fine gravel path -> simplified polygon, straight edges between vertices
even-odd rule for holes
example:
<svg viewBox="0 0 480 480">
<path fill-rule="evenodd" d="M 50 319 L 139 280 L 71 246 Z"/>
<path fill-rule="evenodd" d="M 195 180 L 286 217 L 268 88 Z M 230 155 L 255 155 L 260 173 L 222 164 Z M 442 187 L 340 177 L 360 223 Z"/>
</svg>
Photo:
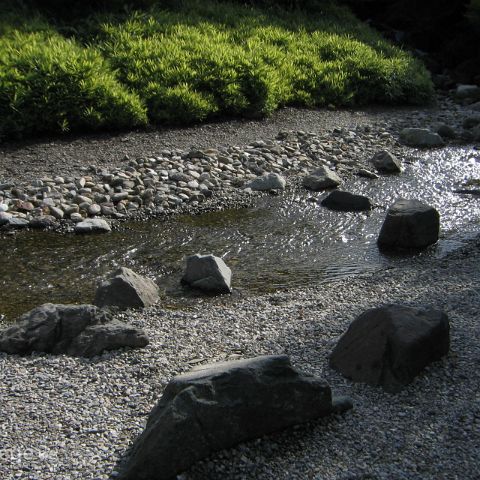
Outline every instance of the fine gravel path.
<svg viewBox="0 0 480 480">
<path fill-rule="evenodd" d="M 91 360 L 45 355 L 33 355 L 25 358 L 0 354 L 0 446 L 0 479 L 104 479 L 116 477 L 116 462 L 125 456 L 127 448 L 144 427 L 147 414 L 157 401 L 170 378 L 198 363 L 281 353 L 290 355 L 294 366 L 328 379 L 335 394 L 351 395 L 355 405 L 353 411 L 241 445 L 198 464 L 180 477 L 184 480 L 225 479 L 463 479 L 478 479 L 478 453 L 480 449 L 480 330 L 478 319 L 480 268 L 480 242 L 479 238 L 464 248 L 440 260 L 421 256 L 400 260 L 393 269 L 344 281 L 257 297 L 236 296 L 194 300 L 182 310 L 171 311 L 156 307 L 140 312 L 130 312 L 118 316 L 146 329 L 151 339 L 150 345 L 142 350 L 108 353 Z M 451 351 L 447 357 L 431 366 L 399 395 L 386 394 L 380 389 L 349 382 L 328 368 L 328 354 L 351 321 L 363 310 L 391 302 L 432 305 L 446 310 L 451 322 Z"/>
<path fill-rule="evenodd" d="M 480 440 L 480 329 L 477 317 L 480 273 L 480 239 L 440 260 L 421 255 L 397 260 L 393 269 L 329 284 L 315 285 L 257 297 L 235 293 L 231 296 L 189 300 L 181 310 L 162 309 L 162 305 L 142 311 L 116 315 L 145 329 L 152 341 L 146 349 L 111 352 L 90 360 L 40 354 L 24 357 L 0 354 L 0 478 L 41 480 L 106 479 L 116 477 L 117 465 L 145 424 L 147 416 L 171 378 L 196 364 L 268 354 L 287 353 L 296 367 L 328 379 L 335 394 L 352 396 L 355 406 L 352 411 L 238 446 L 200 463 L 179 477 L 184 480 L 247 479 L 283 480 L 292 479 L 395 479 L 478 479 Z M 130 133 L 119 136 L 92 136 L 0 146 L 0 177 L 12 181 L 26 181 L 46 175 L 75 175 L 90 164 L 118 165 L 126 153 L 134 158 L 172 145 L 178 148 L 241 144 L 254 140 L 272 138 L 282 129 L 315 131 L 366 124 L 380 124 L 398 134 L 399 127 L 445 120 L 461 125 L 462 117 L 456 107 L 447 103 L 437 110 L 406 110 L 351 112 L 283 110 L 267 121 L 237 122 L 200 126 L 191 129 Z M 392 302 L 426 304 L 445 309 L 451 320 L 451 352 L 445 359 L 432 365 L 400 394 L 392 395 L 375 388 L 349 382 L 328 368 L 328 354 L 351 321 L 365 309 Z"/>
</svg>

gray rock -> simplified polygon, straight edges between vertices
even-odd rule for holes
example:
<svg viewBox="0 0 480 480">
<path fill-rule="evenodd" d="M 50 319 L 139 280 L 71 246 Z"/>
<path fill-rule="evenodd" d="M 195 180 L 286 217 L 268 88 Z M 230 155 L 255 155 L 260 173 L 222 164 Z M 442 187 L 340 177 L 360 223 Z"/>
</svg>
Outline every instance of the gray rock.
<svg viewBox="0 0 480 480">
<path fill-rule="evenodd" d="M 99 215 L 101 212 L 101 206 L 97 204 L 93 204 L 89 206 L 87 210 L 89 215 L 94 216 Z"/>
<path fill-rule="evenodd" d="M 473 115 L 466 118 L 465 119 L 462 124 L 463 128 L 468 129 L 475 127 L 480 124 L 480 115 Z"/>
<path fill-rule="evenodd" d="M 401 163 L 393 154 L 386 150 L 377 152 L 373 157 L 372 162 L 377 171 L 384 173 L 397 173 L 401 172 Z"/>
<path fill-rule="evenodd" d="M 0 226 L 7 225 L 12 217 L 12 214 L 4 211 L 0 211 Z"/>
<path fill-rule="evenodd" d="M 335 172 L 331 171 L 328 167 L 323 166 L 303 178 L 303 186 L 308 189 L 315 191 L 319 191 L 325 189 L 337 187 L 341 183 L 341 179 Z"/>
<path fill-rule="evenodd" d="M 162 397 L 150 414 L 145 430 L 135 443 L 132 453 L 124 470 L 120 477 L 124 480 L 164 480 L 173 478 L 197 461 L 216 451 L 234 446 L 240 442 L 255 438 L 301 423 L 331 414 L 338 407 L 349 408 L 346 400 L 332 401 L 331 389 L 326 382 L 316 377 L 302 373 L 293 368 L 287 356 L 264 356 L 245 360 L 220 363 L 198 367 L 186 374 L 175 377 L 167 386 Z"/>
<path fill-rule="evenodd" d="M 471 132 L 473 141 L 480 142 L 480 125 L 475 126 L 477 127 L 472 128 L 470 132 Z"/>
<path fill-rule="evenodd" d="M 480 101 L 478 102 L 477 102 L 468 106 L 469 109 L 476 111 L 480 111 Z M 1 191 L 1 187 L 0 189 Z"/>
<path fill-rule="evenodd" d="M 113 306 L 124 309 L 131 308 L 142 308 L 150 306 L 156 303 L 159 299 L 159 293 L 157 285 L 150 279 L 139 275 L 127 268 L 121 267 L 113 273 L 113 275 L 99 286 L 96 292 L 94 304 L 102 308 L 104 307 Z"/>
<path fill-rule="evenodd" d="M 80 213 L 76 212 L 72 212 L 71 214 L 70 212 L 70 218 L 73 222 L 78 224 L 79 222 L 83 222 L 84 218 L 83 217 Z"/>
<path fill-rule="evenodd" d="M 369 198 L 361 195 L 352 194 L 352 193 L 344 191 L 334 190 L 326 198 L 321 201 L 321 205 L 332 210 L 343 211 L 366 211 L 372 209 L 373 206 Z"/>
<path fill-rule="evenodd" d="M 401 131 L 400 137 L 401 142 L 409 146 L 422 148 L 435 147 L 439 147 L 444 145 L 445 143 L 441 136 L 437 133 L 431 132 L 430 130 L 422 128 L 406 128 Z"/>
<path fill-rule="evenodd" d="M 398 199 L 388 210 L 386 217 L 381 229 L 377 242 L 380 247 L 393 249 L 398 248 L 423 248 L 434 243 L 438 240 L 440 226 L 440 216 L 436 209 L 417 200 Z"/>
<path fill-rule="evenodd" d="M 433 131 L 438 134 L 443 138 L 451 139 L 455 139 L 457 135 L 456 134 L 455 130 L 450 126 L 443 123 L 438 123 L 433 126 Z"/>
<path fill-rule="evenodd" d="M 476 85 L 461 84 L 457 86 L 457 88 L 455 94 L 458 99 L 469 99 L 476 100 L 480 99 L 480 87 Z"/>
<path fill-rule="evenodd" d="M 75 233 L 91 233 L 96 232 L 103 233 L 110 232 L 111 228 L 109 224 L 103 219 L 95 218 L 91 218 L 83 220 L 75 225 Z M 73 221 L 73 213 L 71 217 Z"/>
<path fill-rule="evenodd" d="M 188 285 L 193 288 L 212 293 L 227 293 L 231 292 L 231 270 L 221 258 L 211 255 L 205 255 L 195 254 L 187 258 L 185 273 L 181 280 L 182 284 Z"/>
<path fill-rule="evenodd" d="M 148 341 L 142 331 L 132 327 L 114 322 L 110 326 L 110 317 L 103 311 L 92 305 L 66 305 L 44 304 L 21 316 L 15 324 L 0 333 L 0 351 L 15 354 L 28 354 L 34 351 L 58 354 L 66 354 L 76 356 L 87 356 L 96 355 L 105 349 L 119 348 L 125 346 L 144 346 Z M 92 346 L 87 343 L 89 339 L 93 342 Z"/>
<path fill-rule="evenodd" d="M 361 168 L 361 169 L 358 170 L 357 175 L 361 177 L 372 179 L 378 179 L 379 177 L 377 174 L 366 169 Z"/>
<path fill-rule="evenodd" d="M 59 208 L 54 206 L 50 206 L 49 209 L 50 212 L 53 217 L 59 220 L 63 219 L 64 215 L 64 214 L 63 210 Z"/>
<path fill-rule="evenodd" d="M 362 382 L 376 386 L 382 386 L 386 391 L 397 392 L 412 381 L 427 365 L 447 354 L 449 349 L 449 322 L 446 313 L 427 307 L 413 308 L 400 305 L 387 305 L 366 311 L 353 321 L 347 331 L 340 339 L 330 356 L 330 366 L 355 382 Z"/>
<path fill-rule="evenodd" d="M 257 177 L 247 184 L 247 188 L 250 188 L 255 191 L 281 190 L 285 189 L 286 183 L 285 179 L 280 175 L 276 173 L 267 173 Z"/>
<path fill-rule="evenodd" d="M 35 229 L 46 229 L 52 227 L 56 222 L 56 218 L 50 215 L 43 215 L 36 217 L 32 218 L 29 222 L 29 227 Z"/>
<path fill-rule="evenodd" d="M 2 225 L 6 226 L 11 229 L 21 229 L 25 228 L 29 226 L 29 221 L 23 218 L 21 218 L 10 216 L 5 212 L 2 212 L 2 215 L 0 215 L 0 225 Z"/>
</svg>

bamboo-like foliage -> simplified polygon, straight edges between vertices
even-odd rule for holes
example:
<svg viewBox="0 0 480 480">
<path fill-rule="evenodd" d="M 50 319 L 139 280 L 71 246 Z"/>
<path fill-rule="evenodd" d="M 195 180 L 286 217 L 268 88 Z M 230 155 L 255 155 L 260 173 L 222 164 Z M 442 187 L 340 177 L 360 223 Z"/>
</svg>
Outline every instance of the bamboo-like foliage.
<svg viewBox="0 0 480 480">
<path fill-rule="evenodd" d="M 71 38 L 64 38 L 38 16 L 28 24 L 13 28 L 0 24 L 0 129 L 5 135 L 80 129 L 120 128 L 151 123 L 193 123 L 217 116 L 265 116 L 284 105 L 322 106 L 327 105 L 350 106 L 374 103 L 399 104 L 418 104 L 429 100 L 432 94 L 431 81 L 425 68 L 408 54 L 388 43 L 342 8 L 330 7 L 312 18 L 301 12 L 268 11 L 209 0 L 184 0 L 183 7 L 169 10 L 158 8 L 143 12 L 131 12 L 123 16 L 93 17 L 76 28 Z"/>
</svg>

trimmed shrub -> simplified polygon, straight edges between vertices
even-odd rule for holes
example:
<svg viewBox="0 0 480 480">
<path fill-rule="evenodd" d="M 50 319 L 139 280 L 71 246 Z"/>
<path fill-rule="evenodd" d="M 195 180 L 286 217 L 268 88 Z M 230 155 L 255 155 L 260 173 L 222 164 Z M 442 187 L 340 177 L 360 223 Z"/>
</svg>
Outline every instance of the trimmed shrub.
<svg viewBox="0 0 480 480">
<path fill-rule="evenodd" d="M 107 63 L 94 48 L 85 49 L 57 35 L 47 35 L 43 33 L 17 34 L 0 39 L 0 132 L 9 135 L 20 135 L 25 133 L 58 132 L 80 129 L 95 130 L 108 127 L 123 128 L 146 124 L 147 118 L 145 108 L 138 96 L 130 92 L 116 80 Z"/>
<path fill-rule="evenodd" d="M 341 7 L 325 6 L 319 15 L 309 15 L 299 10 L 261 10 L 227 2 L 183 0 L 173 10 L 154 8 L 146 12 L 125 12 L 121 15 L 95 15 L 74 24 L 60 22 L 55 29 L 40 17 L 34 17 L 13 30 L 4 24 L 0 39 L 0 129 L 6 135 L 79 129 L 120 128 L 146 124 L 147 119 L 153 123 L 193 123 L 217 116 L 262 117 L 285 105 L 323 106 L 331 104 L 339 106 L 373 103 L 423 103 L 431 98 L 433 90 L 429 75 L 422 65 L 405 52 L 391 45 Z M 71 36 L 68 40 L 58 34 L 59 30 Z"/>
</svg>

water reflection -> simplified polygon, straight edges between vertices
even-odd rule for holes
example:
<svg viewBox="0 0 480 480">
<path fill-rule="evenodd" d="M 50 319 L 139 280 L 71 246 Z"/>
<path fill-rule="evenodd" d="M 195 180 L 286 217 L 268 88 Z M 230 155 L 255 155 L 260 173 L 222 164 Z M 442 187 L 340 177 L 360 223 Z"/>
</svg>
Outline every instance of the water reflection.
<svg viewBox="0 0 480 480">
<path fill-rule="evenodd" d="M 127 266 L 140 273 L 149 275 L 161 285 L 171 304 L 182 303 L 183 293 L 178 284 L 185 256 L 198 252 L 211 252 L 224 258 L 234 271 L 233 285 L 247 292 L 264 292 L 333 280 L 368 270 L 382 268 L 395 262 L 397 258 L 380 255 L 375 242 L 387 208 L 397 197 L 416 198 L 435 206 L 441 214 L 442 240 L 426 254 L 443 255 L 462 244 L 463 239 L 477 231 L 480 214 L 480 199 L 474 196 L 454 194 L 454 190 L 469 180 L 480 179 L 480 155 L 473 149 L 449 148 L 421 154 L 399 176 L 386 176 L 374 181 L 361 178 L 354 179 L 342 187 L 354 193 L 369 195 L 378 207 L 370 213 L 332 212 L 311 201 L 312 194 L 307 192 L 260 198 L 253 208 L 215 212 L 193 217 L 185 216 L 149 223 L 130 223 L 120 230 L 104 236 L 64 236 L 34 231 L 0 238 L 0 313 L 12 319 L 36 305 L 46 302 L 89 302 L 93 299 L 96 281 L 118 266 Z"/>
</svg>

